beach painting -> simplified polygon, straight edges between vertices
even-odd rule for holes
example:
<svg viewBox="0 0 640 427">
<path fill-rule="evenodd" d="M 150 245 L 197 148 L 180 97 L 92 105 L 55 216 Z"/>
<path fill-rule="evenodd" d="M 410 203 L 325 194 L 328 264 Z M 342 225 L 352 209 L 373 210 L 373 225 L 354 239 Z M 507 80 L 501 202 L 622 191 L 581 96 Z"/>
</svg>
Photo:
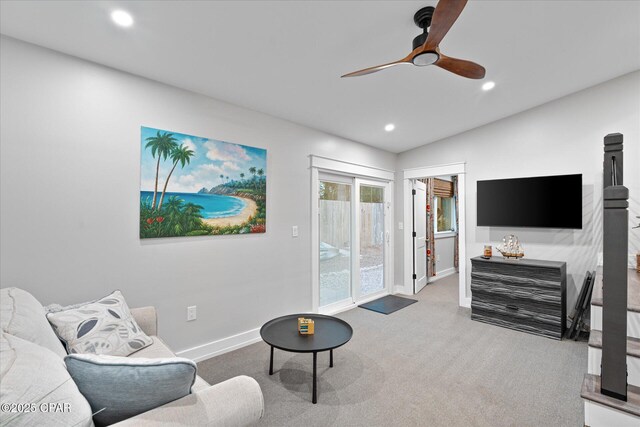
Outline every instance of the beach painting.
<svg viewBox="0 0 640 427">
<path fill-rule="evenodd" d="M 140 239 L 154 238 L 261 233 L 266 232 L 266 161 L 267 151 L 263 149 L 148 127 L 141 127 Z"/>
</svg>

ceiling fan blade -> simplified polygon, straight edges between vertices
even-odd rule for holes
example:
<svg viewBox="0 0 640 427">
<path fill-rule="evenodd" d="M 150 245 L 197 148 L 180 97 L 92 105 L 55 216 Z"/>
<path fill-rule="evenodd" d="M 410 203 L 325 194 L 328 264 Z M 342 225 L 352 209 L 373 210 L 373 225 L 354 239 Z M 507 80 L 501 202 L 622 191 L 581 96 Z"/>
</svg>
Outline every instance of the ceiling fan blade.
<svg viewBox="0 0 640 427">
<path fill-rule="evenodd" d="M 410 60 L 407 60 L 408 57 L 401 60 L 389 63 L 368 68 L 346 74 L 340 77 L 354 77 L 361 76 L 377 72 L 382 70 L 388 68 L 398 65 L 405 64 L 411 64 Z"/>
<path fill-rule="evenodd" d="M 440 53 L 440 56 L 434 65 L 461 76 L 473 79 L 481 79 L 485 77 L 486 72 L 485 68 L 480 65 L 470 61 L 448 57 Z"/>
<path fill-rule="evenodd" d="M 427 38 L 421 50 L 423 52 L 428 50 L 432 50 L 436 48 L 460 15 L 468 0 L 439 0 L 434 12 L 429 29 Z"/>
</svg>

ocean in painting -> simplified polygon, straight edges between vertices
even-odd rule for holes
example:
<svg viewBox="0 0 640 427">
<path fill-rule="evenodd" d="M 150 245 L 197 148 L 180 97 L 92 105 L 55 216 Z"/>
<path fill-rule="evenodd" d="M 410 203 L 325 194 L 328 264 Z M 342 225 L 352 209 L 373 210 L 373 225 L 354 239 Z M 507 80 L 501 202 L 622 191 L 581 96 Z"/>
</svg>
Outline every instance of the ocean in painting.
<svg viewBox="0 0 640 427">
<path fill-rule="evenodd" d="M 222 218 L 231 217 L 239 214 L 245 208 L 246 204 L 242 199 L 234 197 L 219 195 L 196 193 L 185 193 L 167 192 L 165 196 L 164 203 L 172 196 L 176 196 L 182 199 L 187 203 L 192 203 L 203 207 L 201 213 L 204 219 L 215 218 Z M 149 191 L 140 191 L 141 202 L 147 200 L 150 202 L 153 200 L 153 192 Z M 158 199 L 162 196 L 159 191 Z"/>
</svg>

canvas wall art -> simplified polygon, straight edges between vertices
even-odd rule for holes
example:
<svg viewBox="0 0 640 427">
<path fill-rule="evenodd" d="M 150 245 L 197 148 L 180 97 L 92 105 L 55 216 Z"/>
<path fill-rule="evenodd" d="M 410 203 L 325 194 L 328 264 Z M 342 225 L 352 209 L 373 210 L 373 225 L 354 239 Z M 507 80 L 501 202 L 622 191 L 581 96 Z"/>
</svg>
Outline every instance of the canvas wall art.
<svg viewBox="0 0 640 427">
<path fill-rule="evenodd" d="M 142 126 L 141 133 L 140 235 L 141 239 L 152 238 L 258 233 L 266 232 L 266 190 L 267 178 L 266 169 L 267 151 L 263 149 Z"/>
</svg>

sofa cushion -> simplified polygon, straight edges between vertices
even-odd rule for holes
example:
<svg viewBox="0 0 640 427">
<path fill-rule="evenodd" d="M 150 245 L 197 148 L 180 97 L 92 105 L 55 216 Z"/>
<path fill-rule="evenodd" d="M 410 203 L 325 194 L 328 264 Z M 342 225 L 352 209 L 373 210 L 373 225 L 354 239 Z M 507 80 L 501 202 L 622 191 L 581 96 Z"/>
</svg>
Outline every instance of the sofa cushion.
<svg viewBox="0 0 640 427">
<path fill-rule="evenodd" d="M 91 408 L 71 378 L 62 359 L 52 351 L 26 340 L 0 332 L 0 400 L 4 404 L 28 404 L 30 412 L 10 412 L 0 411 L 0 425 L 23 426 L 93 426 Z"/>
<path fill-rule="evenodd" d="M 0 326 L 3 332 L 23 339 L 44 347 L 52 351 L 61 358 L 67 355 L 63 346 L 51 327 L 45 316 L 45 312 L 43 306 L 30 293 L 18 288 L 13 287 L 0 289 Z"/>
<path fill-rule="evenodd" d="M 140 357 L 145 358 L 166 358 L 175 357 L 175 355 L 171 349 L 157 336 L 152 336 L 153 344 L 129 356 L 131 358 L 136 358 Z M 211 385 L 204 380 L 199 376 L 197 376 L 191 390 L 194 393 L 207 388 Z"/>
<path fill-rule="evenodd" d="M 65 358 L 68 370 L 81 392 L 86 397 L 95 413 L 94 420 L 98 425 L 109 425 L 148 411 L 189 394 L 196 377 L 196 364 L 189 359 L 173 357 L 167 358 L 136 358 L 89 354 L 71 354 Z"/>
<path fill-rule="evenodd" d="M 61 340 L 65 343 L 68 353 L 83 353 L 104 354 L 116 356 L 126 356 L 152 344 L 153 340 L 141 330 L 133 318 L 121 292 L 116 291 L 111 294 L 99 300 L 71 309 L 48 313 L 46 316 Z"/>
<path fill-rule="evenodd" d="M 166 345 L 162 339 L 154 335 L 152 338 L 153 343 L 150 345 L 130 355 L 130 357 L 135 358 L 139 357 L 144 358 L 167 358 L 176 356 L 174 352 Z"/>
</svg>

